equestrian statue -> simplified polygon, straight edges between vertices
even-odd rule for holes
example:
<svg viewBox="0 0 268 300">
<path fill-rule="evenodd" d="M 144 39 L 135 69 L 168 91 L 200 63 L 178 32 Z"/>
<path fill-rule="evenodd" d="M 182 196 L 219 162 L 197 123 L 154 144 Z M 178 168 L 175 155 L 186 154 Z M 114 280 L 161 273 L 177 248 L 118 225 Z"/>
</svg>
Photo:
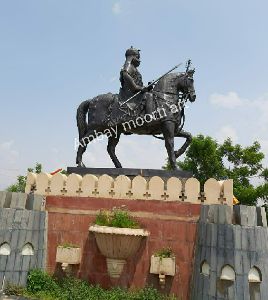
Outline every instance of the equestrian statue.
<svg viewBox="0 0 268 300">
<path fill-rule="evenodd" d="M 185 119 L 185 105 L 187 101 L 194 102 L 196 98 L 193 75 L 196 70 L 190 69 L 191 63 L 190 59 L 186 65 L 186 71 L 179 73 L 172 72 L 180 65 L 176 66 L 166 73 L 146 86 L 143 85 L 142 77 L 138 69 L 140 62 L 140 50 L 130 47 L 125 54 L 125 62 L 120 72 L 120 78 L 121 86 L 119 94 L 103 94 L 82 102 L 77 109 L 77 123 L 79 134 L 79 144 L 77 152 L 76 162 L 78 167 L 85 167 L 82 161 L 83 154 L 86 150 L 88 143 L 105 134 L 108 138 L 107 150 L 116 168 L 123 168 L 115 153 L 115 149 L 120 139 L 121 134 L 129 135 L 133 134 L 146 135 L 150 135 L 164 140 L 171 168 L 177 170 L 176 159 L 185 152 L 191 142 L 192 138 L 190 133 L 183 130 Z M 182 137 L 187 139 L 179 150 L 174 151 L 174 137 Z"/>
</svg>

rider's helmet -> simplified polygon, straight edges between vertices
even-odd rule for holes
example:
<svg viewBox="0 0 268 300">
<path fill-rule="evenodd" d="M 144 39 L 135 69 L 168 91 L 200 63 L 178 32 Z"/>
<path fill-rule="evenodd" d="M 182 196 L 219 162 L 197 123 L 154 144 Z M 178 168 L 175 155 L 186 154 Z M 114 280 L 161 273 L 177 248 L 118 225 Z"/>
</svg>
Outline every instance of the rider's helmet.
<svg viewBox="0 0 268 300">
<path fill-rule="evenodd" d="M 140 50 L 139 49 L 133 48 L 133 46 L 130 47 L 130 48 L 126 50 L 125 55 L 126 58 L 130 56 L 135 56 L 139 58 L 140 56 L 140 52 L 139 54 Z"/>
</svg>

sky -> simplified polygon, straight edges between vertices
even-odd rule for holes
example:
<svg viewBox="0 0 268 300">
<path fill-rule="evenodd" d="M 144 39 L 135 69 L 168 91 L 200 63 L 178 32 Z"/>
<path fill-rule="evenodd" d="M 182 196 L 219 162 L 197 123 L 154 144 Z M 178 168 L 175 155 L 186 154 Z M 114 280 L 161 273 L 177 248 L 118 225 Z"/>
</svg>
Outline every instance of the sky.
<svg viewBox="0 0 268 300">
<path fill-rule="evenodd" d="M 245 146 L 251 144 L 256 140 L 260 142 L 264 153 L 268 156 L 268 139 L 267 135 L 268 119 L 268 61 L 267 18 L 268 4 L 267 0 L 227 0 L 223 1 L 207 0 L 197 1 L 161 0 L 56 0 L 0 0 L 0 190 L 14 182 L 19 174 L 25 174 L 27 168 L 33 166 L 38 162 L 42 163 L 46 172 L 75 165 L 75 140 L 78 136 L 75 116 L 78 105 L 83 101 L 107 92 L 117 93 L 119 89 L 119 73 L 124 61 L 125 50 L 131 46 L 141 49 L 141 64 L 140 69 L 144 82 L 151 81 L 178 63 L 184 63 L 178 71 L 184 71 L 185 63 L 190 57 L 196 70 L 195 78 L 196 102 L 188 104 L 184 129 L 195 135 L 200 134 L 209 135 L 221 142 L 228 137 Z M 163 142 L 152 137 L 131 135 L 122 137 L 117 147 L 117 153 L 123 167 L 136 168 L 161 168 L 165 162 L 166 154 Z M 90 144 L 83 160 L 88 167 L 113 167 L 106 150 L 107 141 L 103 140 Z M 177 138 L 176 147 L 180 147 L 185 140 Z"/>
</svg>

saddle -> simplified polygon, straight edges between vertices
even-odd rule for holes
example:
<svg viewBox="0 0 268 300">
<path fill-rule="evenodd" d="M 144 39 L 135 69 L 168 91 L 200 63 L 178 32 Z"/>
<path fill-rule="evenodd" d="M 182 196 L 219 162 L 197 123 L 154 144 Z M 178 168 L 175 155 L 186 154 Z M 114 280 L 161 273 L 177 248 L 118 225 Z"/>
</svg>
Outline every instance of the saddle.
<svg viewBox="0 0 268 300">
<path fill-rule="evenodd" d="M 122 104 L 123 102 L 122 100 L 121 102 L 118 94 L 114 94 L 109 106 L 109 112 L 106 119 L 106 122 L 108 126 L 115 126 L 123 122 L 129 121 L 130 120 L 139 116 L 144 116 L 145 112 L 145 105 L 144 101 L 141 101 L 134 106 L 131 107 L 126 104 Z"/>
</svg>

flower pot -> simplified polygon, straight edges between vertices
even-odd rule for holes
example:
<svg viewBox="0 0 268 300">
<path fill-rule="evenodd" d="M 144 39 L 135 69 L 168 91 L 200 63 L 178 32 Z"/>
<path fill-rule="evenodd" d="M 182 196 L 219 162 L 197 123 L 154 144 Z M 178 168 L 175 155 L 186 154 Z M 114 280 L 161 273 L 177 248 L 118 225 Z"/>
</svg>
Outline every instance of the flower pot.
<svg viewBox="0 0 268 300">
<path fill-rule="evenodd" d="M 162 289 L 163 287 L 164 289 L 166 282 L 166 275 L 173 276 L 175 275 L 176 267 L 175 261 L 175 257 L 164 258 L 157 256 L 152 255 L 151 258 L 151 260 L 150 273 L 159 275 L 159 283 Z"/>
<path fill-rule="evenodd" d="M 142 229 L 119 228 L 95 225 L 89 227 L 89 231 L 94 233 L 98 247 L 100 251 L 106 258 L 108 273 L 111 278 L 119 278 L 121 274 L 127 259 L 133 256 L 138 250 L 141 242 L 143 238 L 149 235 L 149 232 Z"/>
<path fill-rule="evenodd" d="M 66 269 L 68 265 L 79 264 L 80 264 L 81 260 L 81 248 L 77 247 L 68 247 L 58 246 L 57 249 L 56 258 L 56 262 L 58 262 L 62 264 L 62 268 L 65 270 Z"/>
<path fill-rule="evenodd" d="M 155 274 L 163 274 L 171 276 L 174 276 L 175 274 L 176 265 L 175 262 L 175 257 L 165 258 L 160 258 L 162 257 L 152 255 L 151 258 L 151 260 L 150 273 Z"/>
</svg>

